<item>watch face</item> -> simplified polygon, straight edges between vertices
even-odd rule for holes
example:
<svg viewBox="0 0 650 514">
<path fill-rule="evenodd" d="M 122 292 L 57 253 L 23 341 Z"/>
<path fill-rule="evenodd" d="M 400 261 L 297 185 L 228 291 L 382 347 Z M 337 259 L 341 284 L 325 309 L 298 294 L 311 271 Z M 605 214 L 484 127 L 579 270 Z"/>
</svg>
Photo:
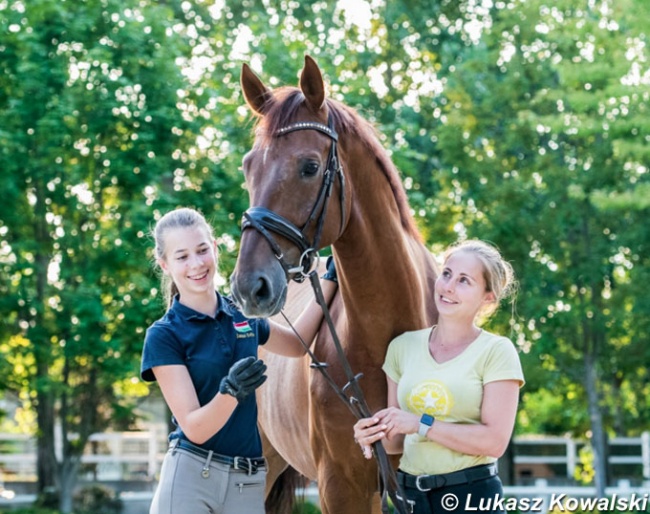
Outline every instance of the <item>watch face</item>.
<svg viewBox="0 0 650 514">
<path fill-rule="evenodd" d="M 433 423 L 434 419 L 431 415 L 425 414 L 423 414 L 420 421 L 422 423 L 431 426 Z"/>
</svg>

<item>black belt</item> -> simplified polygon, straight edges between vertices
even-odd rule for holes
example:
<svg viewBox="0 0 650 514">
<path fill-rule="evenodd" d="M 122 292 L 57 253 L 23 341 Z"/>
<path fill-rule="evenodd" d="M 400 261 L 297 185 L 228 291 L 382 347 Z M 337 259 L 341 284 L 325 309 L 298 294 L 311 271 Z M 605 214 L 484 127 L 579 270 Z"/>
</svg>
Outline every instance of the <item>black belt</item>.
<svg viewBox="0 0 650 514">
<path fill-rule="evenodd" d="M 206 465 L 213 461 L 219 463 L 229 465 L 232 469 L 244 471 L 249 475 L 257 473 L 258 469 L 266 466 L 266 460 L 262 457 L 255 458 L 241 457 L 237 456 L 233 457 L 222 455 L 209 450 L 204 449 L 195 445 L 184 439 L 178 438 L 170 442 L 169 449 L 176 449 L 181 448 L 193 454 L 206 459 Z"/>
<path fill-rule="evenodd" d="M 423 492 L 441 488 L 469 483 L 489 478 L 498 474 L 496 463 L 491 464 L 481 465 L 450 473 L 433 475 L 413 475 L 398 471 L 397 477 L 399 484 L 407 488 L 413 488 Z"/>
</svg>

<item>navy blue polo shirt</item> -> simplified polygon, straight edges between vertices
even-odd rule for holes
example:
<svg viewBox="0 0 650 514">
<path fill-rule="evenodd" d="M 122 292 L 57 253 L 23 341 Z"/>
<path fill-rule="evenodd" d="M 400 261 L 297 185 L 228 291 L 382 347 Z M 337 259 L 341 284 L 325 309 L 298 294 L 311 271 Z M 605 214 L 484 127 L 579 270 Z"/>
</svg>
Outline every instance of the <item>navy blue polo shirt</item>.
<svg viewBox="0 0 650 514">
<path fill-rule="evenodd" d="M 141 378 L 146 381 L 156 381 L 152 367 L 168 365 L 185 365 L 191 377 L 201 406 L 210 402 L 219 391 L 220 382 L 235 362 L 245 357 L 256 356 L 258 345 L 266 343 L 270 332 L 269 322 L 265 319 L 247 319 L 236 307 L 230 298 L 218 294 L 218 308 L 215 318 L 198 312 L 180 303 L 176 295 L 172 305 L 162 318 L 152 324 L 146 332 L 141 365 Z M 200 446 L 223 455 L 249 457 L 258 457 L 262 455 L 262 447 L 257 424 L 257 407 L 255 395 L 251 394 L 240 403 L 222 429 Z M 172 422 L 178 427 L 169 436 L 170 441 L 179 437 L 188 440 L 173 417 Z"/>
</svg>

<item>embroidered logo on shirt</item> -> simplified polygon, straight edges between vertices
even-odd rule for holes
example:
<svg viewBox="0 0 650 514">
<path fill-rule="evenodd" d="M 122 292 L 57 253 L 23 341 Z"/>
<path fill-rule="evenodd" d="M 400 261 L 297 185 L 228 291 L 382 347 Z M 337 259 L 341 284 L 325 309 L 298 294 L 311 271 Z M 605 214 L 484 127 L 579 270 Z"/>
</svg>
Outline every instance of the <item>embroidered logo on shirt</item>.
<svg viewBox="0 0 650 514">
<path fill-rule="evenodd" d="M 250 326 L 248 321 L 241 322 L 234 322 L 233 325 L 234 328 L 237 333 L 237 338 L 246 337 L 250 337 L 254 336 L 252 329 Z"/>
</svg>

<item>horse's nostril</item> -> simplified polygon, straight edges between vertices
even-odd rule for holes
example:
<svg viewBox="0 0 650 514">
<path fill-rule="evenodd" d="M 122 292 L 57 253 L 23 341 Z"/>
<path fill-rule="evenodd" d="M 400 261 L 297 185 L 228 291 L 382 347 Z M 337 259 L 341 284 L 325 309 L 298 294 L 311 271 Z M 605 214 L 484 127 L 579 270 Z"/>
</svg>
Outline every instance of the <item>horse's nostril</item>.
<svg viewBox="0 0 650 514">
<path fill-rule="evenodd" d="M 277 314 L 282 308 L 286 299 L 287 285 L 282 268 L 280 266 L 267 271 L 243 271 L 239 270 L 233 274 L 231 285 L 232 297 L 244 315 L 251 317 L 267 317 Z"/>
<path fill-rule="evenodd" d="M 270 296 L 270 287 L 267 279 L 263 276 L 258 278 L 255 285 L 252 290 L 252 296 L 258 304 L 262 303 L 267 300 Z"/>
</svg>

